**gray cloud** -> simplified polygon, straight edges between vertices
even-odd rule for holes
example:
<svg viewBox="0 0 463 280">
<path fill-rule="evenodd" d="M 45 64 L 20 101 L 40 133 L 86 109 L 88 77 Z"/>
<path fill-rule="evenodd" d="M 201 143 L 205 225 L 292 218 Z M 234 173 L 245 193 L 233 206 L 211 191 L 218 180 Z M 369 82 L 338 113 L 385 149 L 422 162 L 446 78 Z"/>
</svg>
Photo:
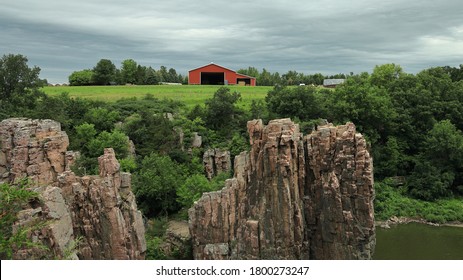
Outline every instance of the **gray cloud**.
<svg viewBox="0 0 463 280">
<path fill-rule="evenodd" d="M 425 1 L 374 0 L 330 1 L 326 0 L 310 1 L 248 1 L 236 0 L 232 2 L 207 0 L 198 2 L 181 0 L 161 1 L 137 0 L 133 1 L 107 0 L 94 1 L 32 0 L 18 0 L 8 4 L 6 0 L 0 0 L 2 7 L 0 11 L 0 54 L 19 53 L 26 55 L 31 63 L 42 68 L 42 76 L 52 82 L 65 82 L 72 71 L 93 67 L 100 58 L 110 58 L 118 67 L 123 59 L 132 58 L 143 65 L 172 67 L 185 74 L 190 69 L 213 61 L 231 68 L 242 68 L 252 66 L 282 73 L 292 70 L 308 73 L 321 72 L 327 74 L 370 71 L 375 65 L 392 62 L 402 65 L 407 72 L 415 72 L 430 66 L 443 65 L 457 66 L 463 61 L 463 21 L 460 14 L 463 9 L 463 4 L 460 0 Z"/>
</svg>

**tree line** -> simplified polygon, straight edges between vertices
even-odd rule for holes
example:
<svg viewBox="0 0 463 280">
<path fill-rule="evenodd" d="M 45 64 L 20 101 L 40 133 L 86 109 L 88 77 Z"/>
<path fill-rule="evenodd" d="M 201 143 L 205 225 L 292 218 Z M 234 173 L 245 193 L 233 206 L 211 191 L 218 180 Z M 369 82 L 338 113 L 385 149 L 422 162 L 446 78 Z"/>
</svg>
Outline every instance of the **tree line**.
<svg viewBox="0 0 463 280">
<path fill-rule="evenodd" d="M 251 66 L 246 69 L 241 69 L 237 71 L 238 73 L 250 76 L 256 78 L 256 85 L 261 86 L 270 86 L 281 85 L 288 86 L 304 84 L 307 85 L 323 85 L 324 79 L 345 79 L 348 75 L 340 73 L 333 75 L 324 75 L 320 73 L 310 74 L 306 74 L 292 70 L 289 71 L 281 75 L 277 72 L 272 73 L 268 71 L 264 68 L 260 71 L 256 68 Z M 354 75 L 351 72 L 350 75 Z"/>
<path fill-rule="evenodd" d="M 148 85 L 155 85 L 163 82 L 176 83 L 187 83 L 187 78 L 177 73 L 175 69 L 161 66 L 159 70 L 155 70 L 150 66 L 145 66 L 138 64 L 134 59 L 127 59 L 121 62 L 121 68 L 117 68 L 115 64 L 109 59 L 102 59 L 91 69 L 86 69 L 73 72 L 68 78 L 70 86 L 103 85 L 123 85 L 127 84 Z"/>
<path fill-rule="evenodd" d="M 69 84 L 73 86 L 104 85 L 123 85 L 127 84 L 148 85 L 156 85 L 163 82 L 188 84 L 188 77 L 180 74 L 173 68 L 168 69 L 163 65 L 157 71 L 150 66 L 145 66 L 138 64 L 134 59 L 127 59 L 122 62 L 120 68 L 117 68 L 115 64 L 109 59 L 102 59 L 91 69 L 86 69 L 73 72 L 68 78 Z M 254 67 L 249 67 L 246 69 L 241 69 L 236 72 L 246 75 L 251 76 L 256 78 L 256 85 L 261 86 L 285 85 L 287 86 L 304 84 L 309 85 L 323 85 L 323 79 L 344 79 L 348 76 L 342 73 L 334 75 L 324 75 L 320 73 L 310 74 L 306 74 L 291 70 L 281 75 L 277 72 L 273 73 L 269 72 L 265 68 L 260 71 Z"/>
</svg>

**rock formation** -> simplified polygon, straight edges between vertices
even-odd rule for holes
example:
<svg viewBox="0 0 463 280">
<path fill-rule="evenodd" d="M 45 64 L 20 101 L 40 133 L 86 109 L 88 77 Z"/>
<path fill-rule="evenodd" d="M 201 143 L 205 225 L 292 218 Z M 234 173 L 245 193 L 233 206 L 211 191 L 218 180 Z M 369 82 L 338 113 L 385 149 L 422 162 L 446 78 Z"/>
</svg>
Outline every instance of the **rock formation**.
<svg viewBox="0 0 463 280">
<path fill-rule="evenodd" d="M 373 209 L 374 192 L 373 187 L 372 161 L 366 147 L 365 139 L 355 131 L 355 126 L 351 123 L 336 127 L 330 125 L 322 126 L 304 138 L 299 130 L 299 126 L 288 119 L 272 120 L 266 127 L 261 120 L 248 121 L 248 130 L 250 137 L 251 151 L 242 153 L 235 158 L 234 178 L 227 180 L 222 190 L 203 194 L 202 198 L 189 210 L 189 223 L 193 246 L 194 259 L 370 259 L 373 254 L 375 242 L 375 233 Z"/>
<path fill-rule="evenodd" d="M 99 159 L 100 176 L 76 176 L 69 167 L 75 160 L 76 154 L 66 151 L 69 143 L 66 133 L 62 131 L 59 123 L 49 120 L 10 119 L 0 122 L 0 182 L 13 182 L 25 177 L 29 178 L 35 190 L 39 193 L 40 199 L 19 213 L 16 227 L 40 221 L 46 221 L 45 226 L 39 230 L 33 231 L 31 237 L 34 242 L 40 242 L 50 249 L 46 251 L 36 249 L 20 250 L 16 253 L 15 258 L 44 258 L 51 257 L 90 259 L 143 259 L 146 249 L 144 234 L 144 227 L 141 212 L 137 210 L 135 199 L 130 187 L 130 174 L 121 172 L 113 150 L 105 149 L 104 154 Z M 69 251 L 75 247 L 75 252 Z"/>
<path fill-rule="evenodd" d="M 200 148 L 202 145 L 202 136 L 199 135 L 198 132 L 193 132 L 191 143 L 191 148 Z"/>
<path fill-rule="evenodd" d="M 188 223 L 185 221 L 177 221 L 173 220 L 168 223 L 165 235 L 164 241 L 160 247 L 163 252 L 168 258 L 172 258 L 178 260 L 187 260 L 192 258 L 191 239 Z"/>
<path fill-rule="evenodd" d="M 217 148 L 215 149 L 207 149 L 203 155 L 203 163 L 206 177 L 210 180 L 218 174 L 222 172 L 227 172 L 231 170 L 231 159 L 229 151 L 223 150 Z"/>
</svg>

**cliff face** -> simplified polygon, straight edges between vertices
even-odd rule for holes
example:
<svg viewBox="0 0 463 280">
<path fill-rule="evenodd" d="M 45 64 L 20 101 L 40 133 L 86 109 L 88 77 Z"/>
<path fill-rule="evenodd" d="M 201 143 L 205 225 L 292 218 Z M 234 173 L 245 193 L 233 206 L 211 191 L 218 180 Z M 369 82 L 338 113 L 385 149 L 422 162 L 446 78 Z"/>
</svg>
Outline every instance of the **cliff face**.
<svg viewBox="0 0 463 280">
<path fill-rule="evenodd" d="M 68 167 L 74 160 L 73 153 L 67 151 L 69 141 L 66 133 L 62 131 L 59 123 L 48 120 L 8 119 L 0 122 L 0 182 L 13 182 L 21 178 L 28 177 L 35 189 L 40 195 L 40 201 L 31 204 L 29 208 L 20 212 L 16 226 L 31 224 L 38 221 L 46 221 L 46 227 L 32 232 L 31 240 L 41 243 L 51 250 L 43 251 L 38 249 L 28 250 L 18 250 L 14 258 L 44 258 L 52 252 L 53 256 L 86 259 L 143 259 L 146 248 L 143 223 L 141 212 L 137 210 L 135 199 L 130 187 L 130 174 L 121 172 L 113 150 L 105 149 L 104 154 L 99 159 L 100 176 L 76 176 Z M 77 255 L 68 251 L 77 246 Z"/>
<path fill-rule="evenodd" d="M 206 177 L 210 180 L 217 175 L 222 172 L 229 172 L 231 169 L 231 163 L 230 152 L 225 150 L 217 149 L 209 149 L 204 152 L 203 157 L 203 163 Z"/>
<path fill-rule="evenodd" d="M 304 138 L 299 131 L 299 127 L 288 119 L 273 120 L 265 127 L 260 119 L 247 122 L 252 151 L 242 153 L 235 158 L 235 173 L 234 178 L 227 180 L 225 187 L 220 191 L 205 194 L 189 211 L 189 222 L 193 245 L 193 252 L 195 259 L 370 259 L 374 251 L 375 237 L 373 206 L 374 191 L 373 186 L 372 161 L 367 150 L 364 138 L 355 131 L 355 126 L 350 123 L 343 126 L 323 126 Z"/>
</svg>

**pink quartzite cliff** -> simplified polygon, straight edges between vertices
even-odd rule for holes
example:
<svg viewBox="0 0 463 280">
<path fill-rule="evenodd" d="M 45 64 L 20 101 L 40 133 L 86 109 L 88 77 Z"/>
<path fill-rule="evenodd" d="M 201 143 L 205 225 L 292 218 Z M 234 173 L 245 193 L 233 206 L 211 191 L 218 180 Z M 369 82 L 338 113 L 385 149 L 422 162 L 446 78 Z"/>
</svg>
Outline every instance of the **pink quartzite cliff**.
<svg viewBox="0 0 463 280">
<path fill-rule="evenodd" d="M 372 160 L 367 150 L 365 139 L 356 130 L 352 123 L 335 127 L 331 125 L 321 126 L 305 138 L 299 131 L 299 126 L 288 119 L 271 120 L 266 127 L 261 120 L 248 121 L 248 130 L 250 137 L 251 151 L 241 153 L 234 161 L 234 178 L 227 180 L 225 186 L 222 190 L 205 194 L 189 211 L 189 223 L 195 259 L 371 259 L 375 245 L 375 234 L 373 204 L 374 194 L 373 183 Z"/>
<path fill-rule="evenodd" d="M 43 227 L 32 232 L 30 238 L 35 242 L 43 244 L 47 250 L 42 250 L 38 247 L 16 251 L 14 257 L 19 259 L 42 258 L 117 259 L 144 259 L 146 248 L 142 216 L 136 205 L 135 198 L 131 190 L 129 173 L 120 172 L 119 164 L 112 149 L 105 149 L 104 154 L 99 159 L 100 176 L 76 176 L 68 167 L 75 159 L 72 152 L 67 152 L 69 140 L 59 123 L 51 120 L 8 119 L 0 122 L 0 182 L 10 183 L 27 177 L 39 195 L 40 200 L 30 204 L 28 208 L 21 211 L 18 216 L 19 219 L 15 226 L 29 225 L 39 222 L 45 222 Z"/>
</svg>

